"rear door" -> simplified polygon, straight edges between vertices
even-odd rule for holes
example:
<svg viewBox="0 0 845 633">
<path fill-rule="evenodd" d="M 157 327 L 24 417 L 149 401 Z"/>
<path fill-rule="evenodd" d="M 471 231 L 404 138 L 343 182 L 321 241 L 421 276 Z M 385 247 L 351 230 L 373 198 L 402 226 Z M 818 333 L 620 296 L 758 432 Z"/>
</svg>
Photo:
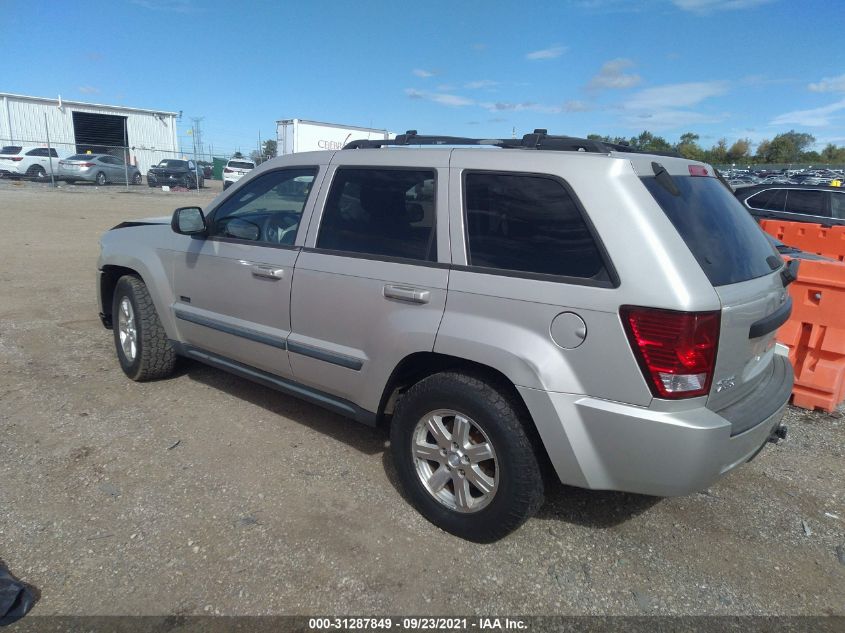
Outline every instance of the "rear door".
<svg viewBox="0 0 845 633">
<path fill-rule="evenodd" d="M 448 152 L 426 150 L 402 151 L 402 169 L 394 166 L 398 152 L 375 150 L 337 152 L 318 200 L 318 209 L 310 225 L 306 246 L 297 261 L 292 290 L 290 352 L 291 363 L 295 380 L 349 400 L 369 411 L 376 411 L 383 388 L 394 368 L 409 353 L 432 350 L 445 305 L 449 269 L 448 222 Z"/>
<path fill-rule="evenodd" d="M 711 410 L 720 410 L 738 401 L 772 378 L 776 329 L 789 317 L 791 302 L 779 276 L 783 262 L 758 226 L 727 188 L 714 177 L 691 175 L 700 172 L 696 164 L 690 170 L 688 162 L 666 158 L 661 164 L 671 177 L 671 183 L 654 174 L 651 162 L 637 166 L 643 182 L 669 218 L 714 287 L 722 304 L 720 337 L 713 383 L 707 405 Z"/>
</svg>

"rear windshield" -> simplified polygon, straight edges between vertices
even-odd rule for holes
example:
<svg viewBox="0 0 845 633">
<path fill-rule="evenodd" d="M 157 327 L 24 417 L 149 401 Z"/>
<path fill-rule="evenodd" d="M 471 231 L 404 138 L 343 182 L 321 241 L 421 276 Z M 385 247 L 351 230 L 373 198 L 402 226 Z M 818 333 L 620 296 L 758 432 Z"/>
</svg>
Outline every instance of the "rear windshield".
<svg viewBox="0 0 845 633">
<path fill-rule="evenodd" d="M 250 162 L 234 161 L 228 161 L 228 167 L 232 167 L 240 169 L 254 169 L 254 164 Z"/>
<path fill-rule="evenodd" d="M 641 179 L 673 224 L 713 285 L 718 286 L 736 283 L 764 276 L 773 272 L 766 259 L 776 252 L 752 217 L 724 185 L 713 177 L 671 176 L 680 194 L 675 195 L 657 181 L 657 177 L 645 177 Z"/>
<path fill-rule="evenodd" d="M 96 156 L 89 154 L 78 154 L 69 157 L 65 160 L 70 161 L 87 161 L 96 158 Z"/>
<path fill-rule="evenodd" d="M 21 146 L 5 146 L 0 149 L 0 154 L 16 155 L 19 154 L 22 149 Z"/>
</svg>

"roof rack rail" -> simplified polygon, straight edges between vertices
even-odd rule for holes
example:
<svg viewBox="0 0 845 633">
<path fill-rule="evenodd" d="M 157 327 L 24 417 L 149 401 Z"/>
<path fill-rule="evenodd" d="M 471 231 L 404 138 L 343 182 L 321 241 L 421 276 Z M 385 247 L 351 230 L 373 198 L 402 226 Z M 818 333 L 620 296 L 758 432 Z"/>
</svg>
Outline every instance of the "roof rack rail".
<svg viewBox="0 0 845 633">
<path fill-rule="evenodd" d="M 365 139 L 349 141 L 342 149 L 359 149 L 378 148 L 387 146 L 432 145 L 489 146 L 507 149 L 527 149 L 561 151 L 573 151 L 595 153 L 608 153 L 612 151 L 653 154 L 671 156 L 678 156 L 677 154 L 661 152 L 648 152 L 635 149 L 623 143 L 615 143 L 575 137 L 549 135 L 546 129 L 536 129 L 530 134 L 525 134 L 521 139 L 487 138 L 477 138 L 431 135 L 419 135 L 416 130 L 409 130 L 393 139 Z"/>
</svg>

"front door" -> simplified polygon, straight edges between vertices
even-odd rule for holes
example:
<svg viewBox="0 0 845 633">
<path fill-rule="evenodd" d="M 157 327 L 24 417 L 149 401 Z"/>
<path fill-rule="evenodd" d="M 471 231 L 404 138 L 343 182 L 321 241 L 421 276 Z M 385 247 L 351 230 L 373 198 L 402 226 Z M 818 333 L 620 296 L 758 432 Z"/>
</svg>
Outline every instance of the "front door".
<svg viewBox="0 0 845 633">
<path fill-rule="evenodd" d="M 181 340 L 191 346 L 282 376 L 290 376 L 291 372 L 285 345 L 290 331 L 290 296 L 293 271 L 305 230 L 300 231 L 300 221 L 309 215 L 313 205 L 311 191 L 320 170 L 316 167 L 276 169 L 257 177 L 223 201 L 207 218 L 208 236 L 204 238 L 178 237 L 174 268 L 174 312 Z"/>
</svg>

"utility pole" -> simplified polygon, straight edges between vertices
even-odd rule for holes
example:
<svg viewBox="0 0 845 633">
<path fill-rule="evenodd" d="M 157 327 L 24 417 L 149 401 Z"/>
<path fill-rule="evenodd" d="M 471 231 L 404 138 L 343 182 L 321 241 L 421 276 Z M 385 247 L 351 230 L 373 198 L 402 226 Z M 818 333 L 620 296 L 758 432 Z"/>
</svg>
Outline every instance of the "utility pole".
<svg viewBox="0 0 845 633">
<path fill-rule="evenodd" d="M 204 120 L 204 117 L 192 117 L 194 141 L 196 149 L 194 153 L 198 153 L 201 159 L 204 157 L 202 139 L 202 135 L 200 123 Z"/>
</svg>

